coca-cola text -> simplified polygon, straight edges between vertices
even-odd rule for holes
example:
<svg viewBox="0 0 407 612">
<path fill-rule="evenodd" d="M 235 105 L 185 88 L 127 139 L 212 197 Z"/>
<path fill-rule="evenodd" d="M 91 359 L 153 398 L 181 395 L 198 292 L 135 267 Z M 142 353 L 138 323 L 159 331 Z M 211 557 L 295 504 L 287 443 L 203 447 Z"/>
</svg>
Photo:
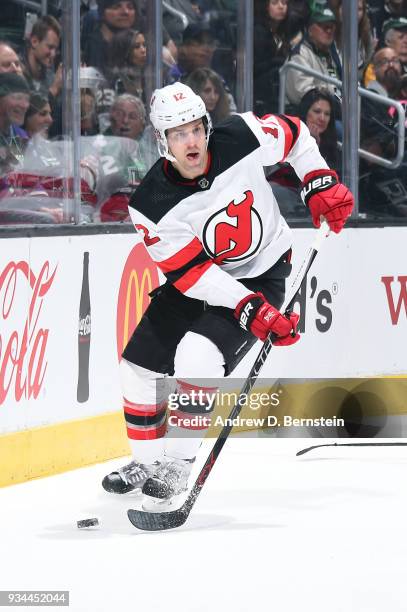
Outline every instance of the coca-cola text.
<svg viewBox="0 0 407 612">
<path fill-rule="evenodd" d="M 40 326 L 39 321 L 44 299 L 50 288 L 55 277 L 57 266 L 50 275 L 50 266 L 48 261 L 44 262 L 37 277 L 26 261 L 15 262 L 11 261 L 0 274 L 0 318 L 2 330 L 0 332 L 0 405 L 4 403 L 10 390 L 14 385 L 14 398 L 18 403 L 22 397 L 29 399 L 38 397 L 43 383 L 47 367 L 46 352 L 49 330 Z M 25 284 L 20 281 L 28 281 L 31 291 L 28 312 L 23 328 L 12 329 L 12 320 L 13 314 L 17 309 L 17 305 L 25 297 Z M 6 322 L 11 331 L 3 332 L 7 327 Z"/>
</svg>

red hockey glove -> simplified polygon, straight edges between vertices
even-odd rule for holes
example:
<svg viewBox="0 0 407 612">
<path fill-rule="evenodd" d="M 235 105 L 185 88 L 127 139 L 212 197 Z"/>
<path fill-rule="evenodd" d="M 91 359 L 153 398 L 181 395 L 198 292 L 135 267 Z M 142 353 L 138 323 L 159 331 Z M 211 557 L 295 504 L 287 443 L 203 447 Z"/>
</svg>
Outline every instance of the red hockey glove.
<svg viewBox="0 0 407 612">
<path fill-rule="evenodd" d="M 234 316 L 238 320 L 241 327 L 247 331 L 250 331 L 263 342 L 271 331 L 278 339 L 273 341 L 273 345 L 291 345 L 298 341 L 300 337 L 296 330 L 299 318 L 296 313 L 291 313 L 288 319 L 281 312 L 268 303 L 262 293 L 257 292 L 250 295 L 239 302 L 234 312 Z"/>
<path fill-rule="evenodd" d="M 301 191 L 301 197 L 305 205 L 309 208 L 315 227 L 319 228 L 321 223 L 320 219 L 322 215 L 326 220 L 331 230 L 338 234 L 341 231 L 348 217 L 352 211 L 354 203 L 354 199 L 352 194 L 346 186 L 339 182 L 336 172 L 332 170 L 317 170 L 307 174 L 304 178 L 303 187 Z"/>
</svg>

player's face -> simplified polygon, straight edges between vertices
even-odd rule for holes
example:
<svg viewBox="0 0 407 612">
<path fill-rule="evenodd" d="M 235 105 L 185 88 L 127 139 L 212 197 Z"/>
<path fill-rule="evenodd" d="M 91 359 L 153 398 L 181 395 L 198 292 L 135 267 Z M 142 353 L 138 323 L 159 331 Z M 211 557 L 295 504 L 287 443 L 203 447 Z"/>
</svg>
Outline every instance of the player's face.
<svg viewBox="0 0 407 612">
<path fill-rule="evenodd" d="M 191 179 L 195 178 L 204 172 L 207 162 L 206 135 L 202 119 L 191 122 L 183 126 L 169 129 L 167 133 L 167 141 L 171 154 L 178 160 L 173 164 L 183 177 Z"/>
<path fill-rule="evenodd" d="M 29 117 L 26 123 L 26 128 L 29 135 L 40 133 L 43 137 L 47 138 L 49 129 L 53 122 L 50 105 L 46 104 L 43 108 L 36 113 Z"/>
</svg>

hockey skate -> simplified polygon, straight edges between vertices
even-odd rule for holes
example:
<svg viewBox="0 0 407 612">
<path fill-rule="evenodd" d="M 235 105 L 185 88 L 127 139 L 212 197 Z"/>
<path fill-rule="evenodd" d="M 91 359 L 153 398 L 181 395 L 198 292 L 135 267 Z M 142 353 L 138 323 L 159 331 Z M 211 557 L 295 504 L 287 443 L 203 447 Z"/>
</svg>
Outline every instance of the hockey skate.
<svg viewBox="0 0 407 612">
<path fill-rule="evenodd" d="M 133 461 L 118 470 L 111 473 L 104 477 L 102 484 L 103 487 L 106 491 L 119 494 L 124 494 L 133 491 L 141 491 L 142 488 L 147 480 L 156 473 L 160 465 L 158 461 L 152 464 L 144 464 Z"/>
<path fill-rule="evenodd" d="M 172 505 L 177 497 L 187 490 L 188 479 L 195 459 L 168 459 L 161 464 L 152 476 L 147 479 L 143 486 L 142 491 L 144 496 L 142 504 L 143 509 L 150 511 L 161 511 L 166 507 Z"/>
</svg>

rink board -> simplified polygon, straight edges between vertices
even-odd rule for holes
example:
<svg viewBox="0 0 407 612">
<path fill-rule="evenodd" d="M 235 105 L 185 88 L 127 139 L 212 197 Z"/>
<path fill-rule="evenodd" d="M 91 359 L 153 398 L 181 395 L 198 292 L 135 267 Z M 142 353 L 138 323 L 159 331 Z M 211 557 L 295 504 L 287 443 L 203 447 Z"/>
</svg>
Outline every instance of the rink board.
<svg viewBox="0 0 407 612">
<path fill-rule="evenodd" d="M 4 239 L 0 253 L 0 486 L 125 454 L 128 448 L 121 416 L 121 399 L 118 370 L 119 354 L 149 302 L 148 293 L 159 281 L 156 269 L 135 234 Z M 407 328 L 407 266 L 405 252 L 406 228 L 377 228 L 371 229 L 349 229 L 336 236 L 329 237 L 315 263 L 300 298 L 302 340 L 292 348 L 274 350 L 262 372 L 265 377 L 308 378 L 390 375 L 404 376 L 407 371 L 405 344 Z M 78 327 L 84 252 L 89 252 L 89 284 L 91 308 L 91 333 L 89 367 L 89 397 L 84 402 L 77 401 L 78 371 Z M 315 233 L 311 229 L 294 230 L 294 272 L 301 262 Z M 256 345 L 232 375 L 241 378 L 246 377 L 258 349 Z"/>
</svg>

